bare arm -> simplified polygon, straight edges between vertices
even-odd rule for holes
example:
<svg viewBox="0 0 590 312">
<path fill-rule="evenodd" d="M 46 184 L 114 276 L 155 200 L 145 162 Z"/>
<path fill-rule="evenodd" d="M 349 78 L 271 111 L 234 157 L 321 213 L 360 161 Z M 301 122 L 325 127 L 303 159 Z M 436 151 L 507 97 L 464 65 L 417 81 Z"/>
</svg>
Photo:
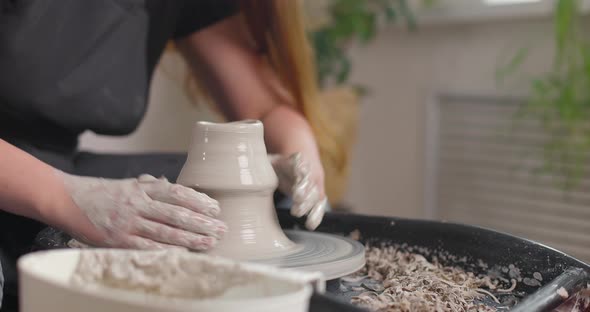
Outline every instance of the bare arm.
<svg viewBox="0 0 590 312">
<path fill-rule="evenodd" d="M 89 226 L 88 220 L 81 215 L 75 215 L 65 216 L 65 211 L 76 212 L 71 208 L 74 204 L 65 189 L 63 184 L 52 167 L 33 157 L 27 153 L 0 139 L 0 209 L 19 215 L 34 219 L 48 224 L 69 230 L 67 225 L 64 221 L 67 217 L 76 219 L 76 222 L 85 223 Z"/>
<path fill-rule="evenodd" d="M 0 139 L 0 209 L 19 215 L 34 219 L 62 229 L 87 243 L 98 246 L 149 249 L 167 248 L 178 246 L 194 249 L 203 250 L 211 248 L 228 228 L 214 217 L 219 213 L 218 203 L 205 195 L 188 188 L 170 183 L 166 180 L 144 175 L 136 179 L 111 180 L 70 175 L 57 170 L 4 141 Z"/>
<path fill-rule="evenodd" d="M 198 77 L 204 77 L 205 86 L 226 117 L 231 120 L 248 119 L 260 119 L 265 125 L 265 139 L 269 152 L 287 155 L 300 151 L 310 164 L 312 178 L 318 186 L 322 197 L 324 193 L 324 175 L 315 139 L 308 123 L 303 117 L 289 106 L 291 100 L 279 83 L 276 75 L 270 67 L 248 42 L 238 16 L 234 16 L 177 42 L 181 51 Z"/>
</svg>

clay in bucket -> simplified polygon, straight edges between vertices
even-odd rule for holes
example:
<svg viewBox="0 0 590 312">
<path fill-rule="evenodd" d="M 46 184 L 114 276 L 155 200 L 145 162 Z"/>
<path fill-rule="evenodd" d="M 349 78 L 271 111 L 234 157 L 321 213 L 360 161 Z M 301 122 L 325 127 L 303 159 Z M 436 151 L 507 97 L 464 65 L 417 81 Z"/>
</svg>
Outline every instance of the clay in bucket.
<svg viewBox="0 0 590 312">
<path fill-rule="evenodd" d="M 323 293 L 325 285 L 320 274 L 291 272 L 260 265 L 236 262 L 231 260 L 180 250 L 147 251 L 110 249 L 60 249 L 27 254 L 19 259 L 18 264 L 20 286 L 20 312 L 67 312 L 74 311 L 97 312 L 107 311 L 128 312 L 205 312 L 228 311 L 271 312 L 276 311 L 303 312 L 308 311 L 309 301 L 313 290 Z"/>
</svg>

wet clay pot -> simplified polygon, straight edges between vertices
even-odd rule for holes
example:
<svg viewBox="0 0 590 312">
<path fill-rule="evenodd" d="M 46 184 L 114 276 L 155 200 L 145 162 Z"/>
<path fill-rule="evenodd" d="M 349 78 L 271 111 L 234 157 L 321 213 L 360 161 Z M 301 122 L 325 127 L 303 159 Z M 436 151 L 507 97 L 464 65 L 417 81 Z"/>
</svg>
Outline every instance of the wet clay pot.
<svg viewBox="0 0 590 312">
<path fill-rule="evenodd" d="M 239 260 L 252 260 L 274 258 L 296 251 L 299 247 L 286 237 L 279 225 L 273 202 L 273 194 L 278 184 L 278 179 L 268 159 L 264 139 L 263 126 L 260 121 L 248 120 L 239 122 L 223 123 L 197 122 L 194 127 L 191 143 L 187 159 L 179 176 L 177 183 L 204 193 L 219 201 L 221 210 L 219 218 L 227 224 L 229 231 L 211 253 Z"/>
</svg>

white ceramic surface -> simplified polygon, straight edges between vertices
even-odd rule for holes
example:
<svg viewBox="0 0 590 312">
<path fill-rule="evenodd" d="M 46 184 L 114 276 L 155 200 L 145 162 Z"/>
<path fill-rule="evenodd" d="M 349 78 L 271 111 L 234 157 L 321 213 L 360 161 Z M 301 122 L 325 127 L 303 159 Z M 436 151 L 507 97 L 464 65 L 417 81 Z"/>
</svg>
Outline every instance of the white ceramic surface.
<svg viewBox="0 0 590 312">
<path fill-rule="evenodd" d="M 325 284 L 314 276 L 307 280 L 301 278 L 301 273 L 289 272 L 259 265 L 249 264 L 242 264 L 244 270 L 260 273 L 265 277 L 249 284 L 230 288 L 221 296 L 204 300 L 176 299 L 103 287 L 99 289 L 73 286 L 70 282 L 71 277 L 75 270 L 81 254 L 90 250 L 55 250 L 32 253 L 20 258 L 18 264 L 20 287 L 21 312 L 70 312 L 74 311 L 95 312 L 111 311 L 124 312 L 188 311 L 198 312 L 229 311 L 265 311 L 300 312 L 307 311 L 313 283 L 318 291 L 323 291 Z M 204 261 L 212 261 L 212 257 L 192 253 L 195 262 Z M 133 251 L 119 250 L 121 253 Z"/>
<path fill-rule="evenodd" d="M 328 280 L 352 273 L 361 268 L 365 264 L 364 247 L 359 243 L 342 237 L 320 233 L 290 231 L 292 241 L 280 228 L 273 203 L 273 193 L 279 183 L 267 156 L 264 140 L 263 126 L 260 121 L 248 120 L 223 124 L 204 122 L 197 122 L 194 128 L 192 141 L 188 156 L 177 182 L 205 193 L 219 201 L 221 209 L 220 219 L 227 223 L 230 230 L 211 253 L 231 258 L 310 272 L 321 271 Z"/>
<path fill-rule="evenodd" d="M 228 225 L 229 231 L 211 253 L 239 260 L 250 260 L 274 258 L 297 252 L 302 247 L 295 244 L 287 238 L 279 226 L 273 202 L 273 194 L 278 184 L 277 177 L 268 159 L 264 139 L 263 125 L 260 121 L 248 120 L 239 122 L 223 123 L 197 122 L 194 127 L 191 144 L 186 162 L 178 178 L 177 183 L 193 188 L 210 196 L 219 201 L 221 209 L 220 219 Z"/>
</svg>

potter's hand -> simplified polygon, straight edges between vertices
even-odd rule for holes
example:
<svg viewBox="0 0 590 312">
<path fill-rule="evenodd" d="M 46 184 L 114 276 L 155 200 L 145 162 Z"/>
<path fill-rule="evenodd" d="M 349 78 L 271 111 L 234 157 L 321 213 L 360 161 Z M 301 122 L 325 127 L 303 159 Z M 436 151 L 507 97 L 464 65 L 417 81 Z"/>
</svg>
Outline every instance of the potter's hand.
<svg viewBox="0 0 590 312">
<path fill-rule="evenodd" d="M 279 190 L 285 194 L 290 195 L 293 200 L 293 205 L 291 209 L 291 216 L 300 217 L 307 215 L 307 219 L 305 224 L 308 229 L 314 230 L 321 222 L 327 207 L 327 199 L 315 181 L 311 178 L 311 174 L 308 163 L 304 160 L 301 153 L 296 153 L 287 157 L 279 155 L 269 155 L 269 158 L 279 180 Z"/>
<path fill-rule="evenodd" d="M 144 174 L 137 179 L 114 180 L 76 176 L 58 172 L 74 203 L 61 217 L 67 219 L 65 229 L 78 239 L 95 246 L 143 249 L 153 249 L 181 247 L 197 250 L 206 250 L 212 247 L 227 229 L 221 221 L 215 219 L 220 210 L 218 203 L 206 195 L 189 188 Z"/>
</svg>

